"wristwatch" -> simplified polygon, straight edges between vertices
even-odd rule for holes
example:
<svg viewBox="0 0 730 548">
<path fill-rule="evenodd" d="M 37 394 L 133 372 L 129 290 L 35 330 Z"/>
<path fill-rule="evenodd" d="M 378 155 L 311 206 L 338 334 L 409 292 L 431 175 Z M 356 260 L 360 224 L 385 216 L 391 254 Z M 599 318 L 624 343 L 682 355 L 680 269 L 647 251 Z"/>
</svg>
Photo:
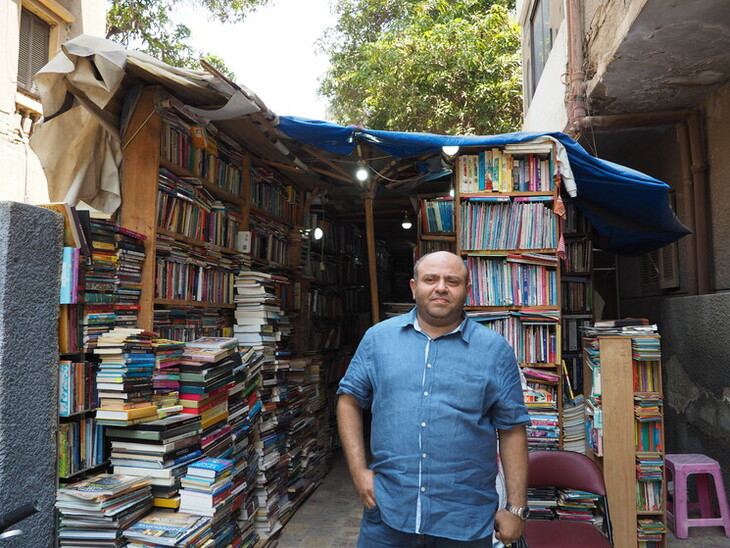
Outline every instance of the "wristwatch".
<svg viewBox="0 0 730 548">
<path fill-rule="evenodd" d="M 517 507 L 507 503 L 505 509 L 509 512 L 519 517 L 523 520 L 527 520 L 529 516 L 530 512 L 530 507 Z"/>
</svg>

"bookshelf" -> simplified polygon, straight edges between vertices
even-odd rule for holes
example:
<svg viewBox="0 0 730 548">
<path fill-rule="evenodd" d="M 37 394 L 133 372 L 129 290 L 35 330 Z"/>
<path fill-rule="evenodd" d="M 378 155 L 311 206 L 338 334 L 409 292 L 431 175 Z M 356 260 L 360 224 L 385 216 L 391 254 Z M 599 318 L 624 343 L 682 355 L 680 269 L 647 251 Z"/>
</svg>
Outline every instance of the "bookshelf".
<svg viewBox="0 0 730 548">
<path fill-rule="evenodd" d="M 563 198 L 566 211 L 562 229 L 565 245 L 566 258 L 561 265 L 561 337 L 562 359 L 566 366 L 565 373 L 569 384 L 574 394 L 582 394 L 583 382 L 583 370 L 581 328 L 591 325 L 594 319 L 593 310 L 593 248 L 590 236 L 590 226 L 587 220 L 568 196 L 564 193 Z"/>
<path fill-rule="evenodd" d="M 455 159 L 455 195 L 454 206 L 457 252 L 465 259 L 472 284 L 466 303 L 467 314 L 475 320 L 488 326 L 504 336 L 513 347 L 528 384 L 525 399 L 534 427 L 528 427 L 528 444 L 531 449 L 560 449 L 560 411 L 563 397 L 560 338 L 561 276 L 557 252 L 560 227 L 553 205 L 557 197 L 559 177 L 555 171 L 552 144 L 529 144 L 479 150 L 467 150 Z"/>
<path fill-rule="evenodd" d="M 414 262 L 427 253 L 438 251 L 456 252 L 456 240 L 454 214 L 454 198 L 449 195 L 428 194 L 430 195 L 417 195 L 418 205 L 417 236 L 418 244 L 415 249 Z"/>
<path fill-rule="evenodd" d="M 130 116 L 125 137 L 122 224 L 146 236 L 145 249 L 149 259 L 142 269 L 138 325 L 173 340 L 190 341 L 205 335 L 236 337 L 241 345 L 255 347 L 260 380 L 250 397 L 260 403 L 260 418 L 249 440 L 248 450 L 257 467 L 256 476 L 248 479 L 259 508 L 245 504 L 245 518 L 263 541 L 273 535 L 320 480 L 328 466 L 332 440 L 328 393 L 330 351 L 340 345 L 345 300 L 357 300 L 341 291 L 343 274 L 357 269 L 345 259 L 357 256 L 348 249 L 362 246 L 350 228 L 318 219 L 325 232 L 323 243 L 312 249 L 305 234 L 309 214 L 304 192 L 282 174 L 202 120 L 157 88 L 145 88 Z M 334 334 L 328 344 L 310 344 L 326 316 Z"/>
<path fill-rule="evenodd" d="M 122 224 L 146 236 L 146 252 L 150 259 L 142 270 L 141 292 L 138 326 L 156 331 L 163 337 L 187 341 L 206 335 L 229 335 L 235 322 L 234 281 L 245 245 L 256 268 L 287 270 L 296 267 L 294 227 L 299 224 L 300 192 L 277 173 L 263 166 L 260 161 L 213 126 L 198 118 L 174 98 L 153 87 L 148 87 L 141 94 L 127 125 L 124 161 Z"/>
<path fill-rule="evenodd" d="M 641 548 L 657 548 L 666 546 L 666 489 L 664 473 L 663 396 L 659 335 L 592 335 L 584 337 L 585 385 L 590 433 L 589 454 L 602 468 L 606 484 L 616 546 L 637 546 Z"/>
</svg>

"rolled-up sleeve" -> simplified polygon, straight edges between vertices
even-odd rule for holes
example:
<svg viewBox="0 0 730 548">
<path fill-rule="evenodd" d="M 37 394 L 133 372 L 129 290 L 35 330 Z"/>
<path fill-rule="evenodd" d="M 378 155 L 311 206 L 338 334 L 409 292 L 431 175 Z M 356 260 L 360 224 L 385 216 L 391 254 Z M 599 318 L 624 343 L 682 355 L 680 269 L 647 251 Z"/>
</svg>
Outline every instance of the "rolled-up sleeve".
<svg viewBox="0 0 730 548">
<path fill-rule="evenodd" d="M 518 365 L 512 348 L 505 341 L 496 360 L 499 368 L 499 389 L 500 395 L 492 409 L 493 425 L 499 429 L 509 429 L 517 426 L 530 424 L 531 420 L 524 402 L 522 387 Z"/>
<path fill-rule="evenodd" d="M 365 409 L 370 407 L 372 400 L 373 389 L 371 371 L 373 365 L 371 347 L 373 338 L 368 331 L 361 341 L 350 363 L 344 376 L 340 381 L 337 394 L 348 394 L 355 398 L 360 406 Z"/>
</svg>

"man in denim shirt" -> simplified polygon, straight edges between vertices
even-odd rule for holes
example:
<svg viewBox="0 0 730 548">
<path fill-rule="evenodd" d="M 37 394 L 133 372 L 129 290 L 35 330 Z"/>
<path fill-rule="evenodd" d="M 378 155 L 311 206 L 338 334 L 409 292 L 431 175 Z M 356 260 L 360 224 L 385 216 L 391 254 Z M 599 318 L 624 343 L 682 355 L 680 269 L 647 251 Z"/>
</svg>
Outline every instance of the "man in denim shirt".
<svg viewBox="0 0 730 548">
<path fill-rule="evenodd" d="M 527 447 L 525 425 L 531 423 L 523 401 L 518 368 L 513 351 L 502 336 L 466 318 L 463 308 L 470 286 L 467 268 L 458 256 L 444 251 L 425 255 L 414 267 L 414 277 L 410 282 L 416 306 L 410 313 L 381 322 L 367 330 L 339 386 L 338 417 L 339 432 L 353 482 L 365 507 L 358 544 L 358 548 L 401 547 L 492 547 L 492 530 L 505 545 L 519 538 L 526 515 Z M 507 492 L 507 508 L 497 509 L 498 497 L 494 484 L 497 472 L 497 430 Z M 361 409 L 372 409 L 371 443 L 372 465 L 367 467 Z"/>
</svg>

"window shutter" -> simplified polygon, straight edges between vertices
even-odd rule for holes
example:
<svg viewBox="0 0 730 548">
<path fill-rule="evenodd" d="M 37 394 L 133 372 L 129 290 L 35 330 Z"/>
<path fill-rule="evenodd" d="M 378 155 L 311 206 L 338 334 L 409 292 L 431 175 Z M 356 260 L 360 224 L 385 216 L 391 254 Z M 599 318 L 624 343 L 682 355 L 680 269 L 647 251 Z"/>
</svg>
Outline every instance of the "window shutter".
<svg viewBox="0 0 730 548">
<path fill-rule="evenodd" d="M 20 27 L 18 67 L 18 86 L 27 91 L 35 93 L 36 89 L 33 83 L 33 77 L 48 61 L 50 33 L 50 27 L 48 23 L 26 9 L 22 9 Z"/>
<path fill-rule="evenodd" d="M 664 289 L 676 288 L 680 286 L 679 282 L 678 261 L 678 246 L 676 241 L 658 250 L 659 252 L 658 262 L 659 266 L 659 286 Z"/>
</svg>

